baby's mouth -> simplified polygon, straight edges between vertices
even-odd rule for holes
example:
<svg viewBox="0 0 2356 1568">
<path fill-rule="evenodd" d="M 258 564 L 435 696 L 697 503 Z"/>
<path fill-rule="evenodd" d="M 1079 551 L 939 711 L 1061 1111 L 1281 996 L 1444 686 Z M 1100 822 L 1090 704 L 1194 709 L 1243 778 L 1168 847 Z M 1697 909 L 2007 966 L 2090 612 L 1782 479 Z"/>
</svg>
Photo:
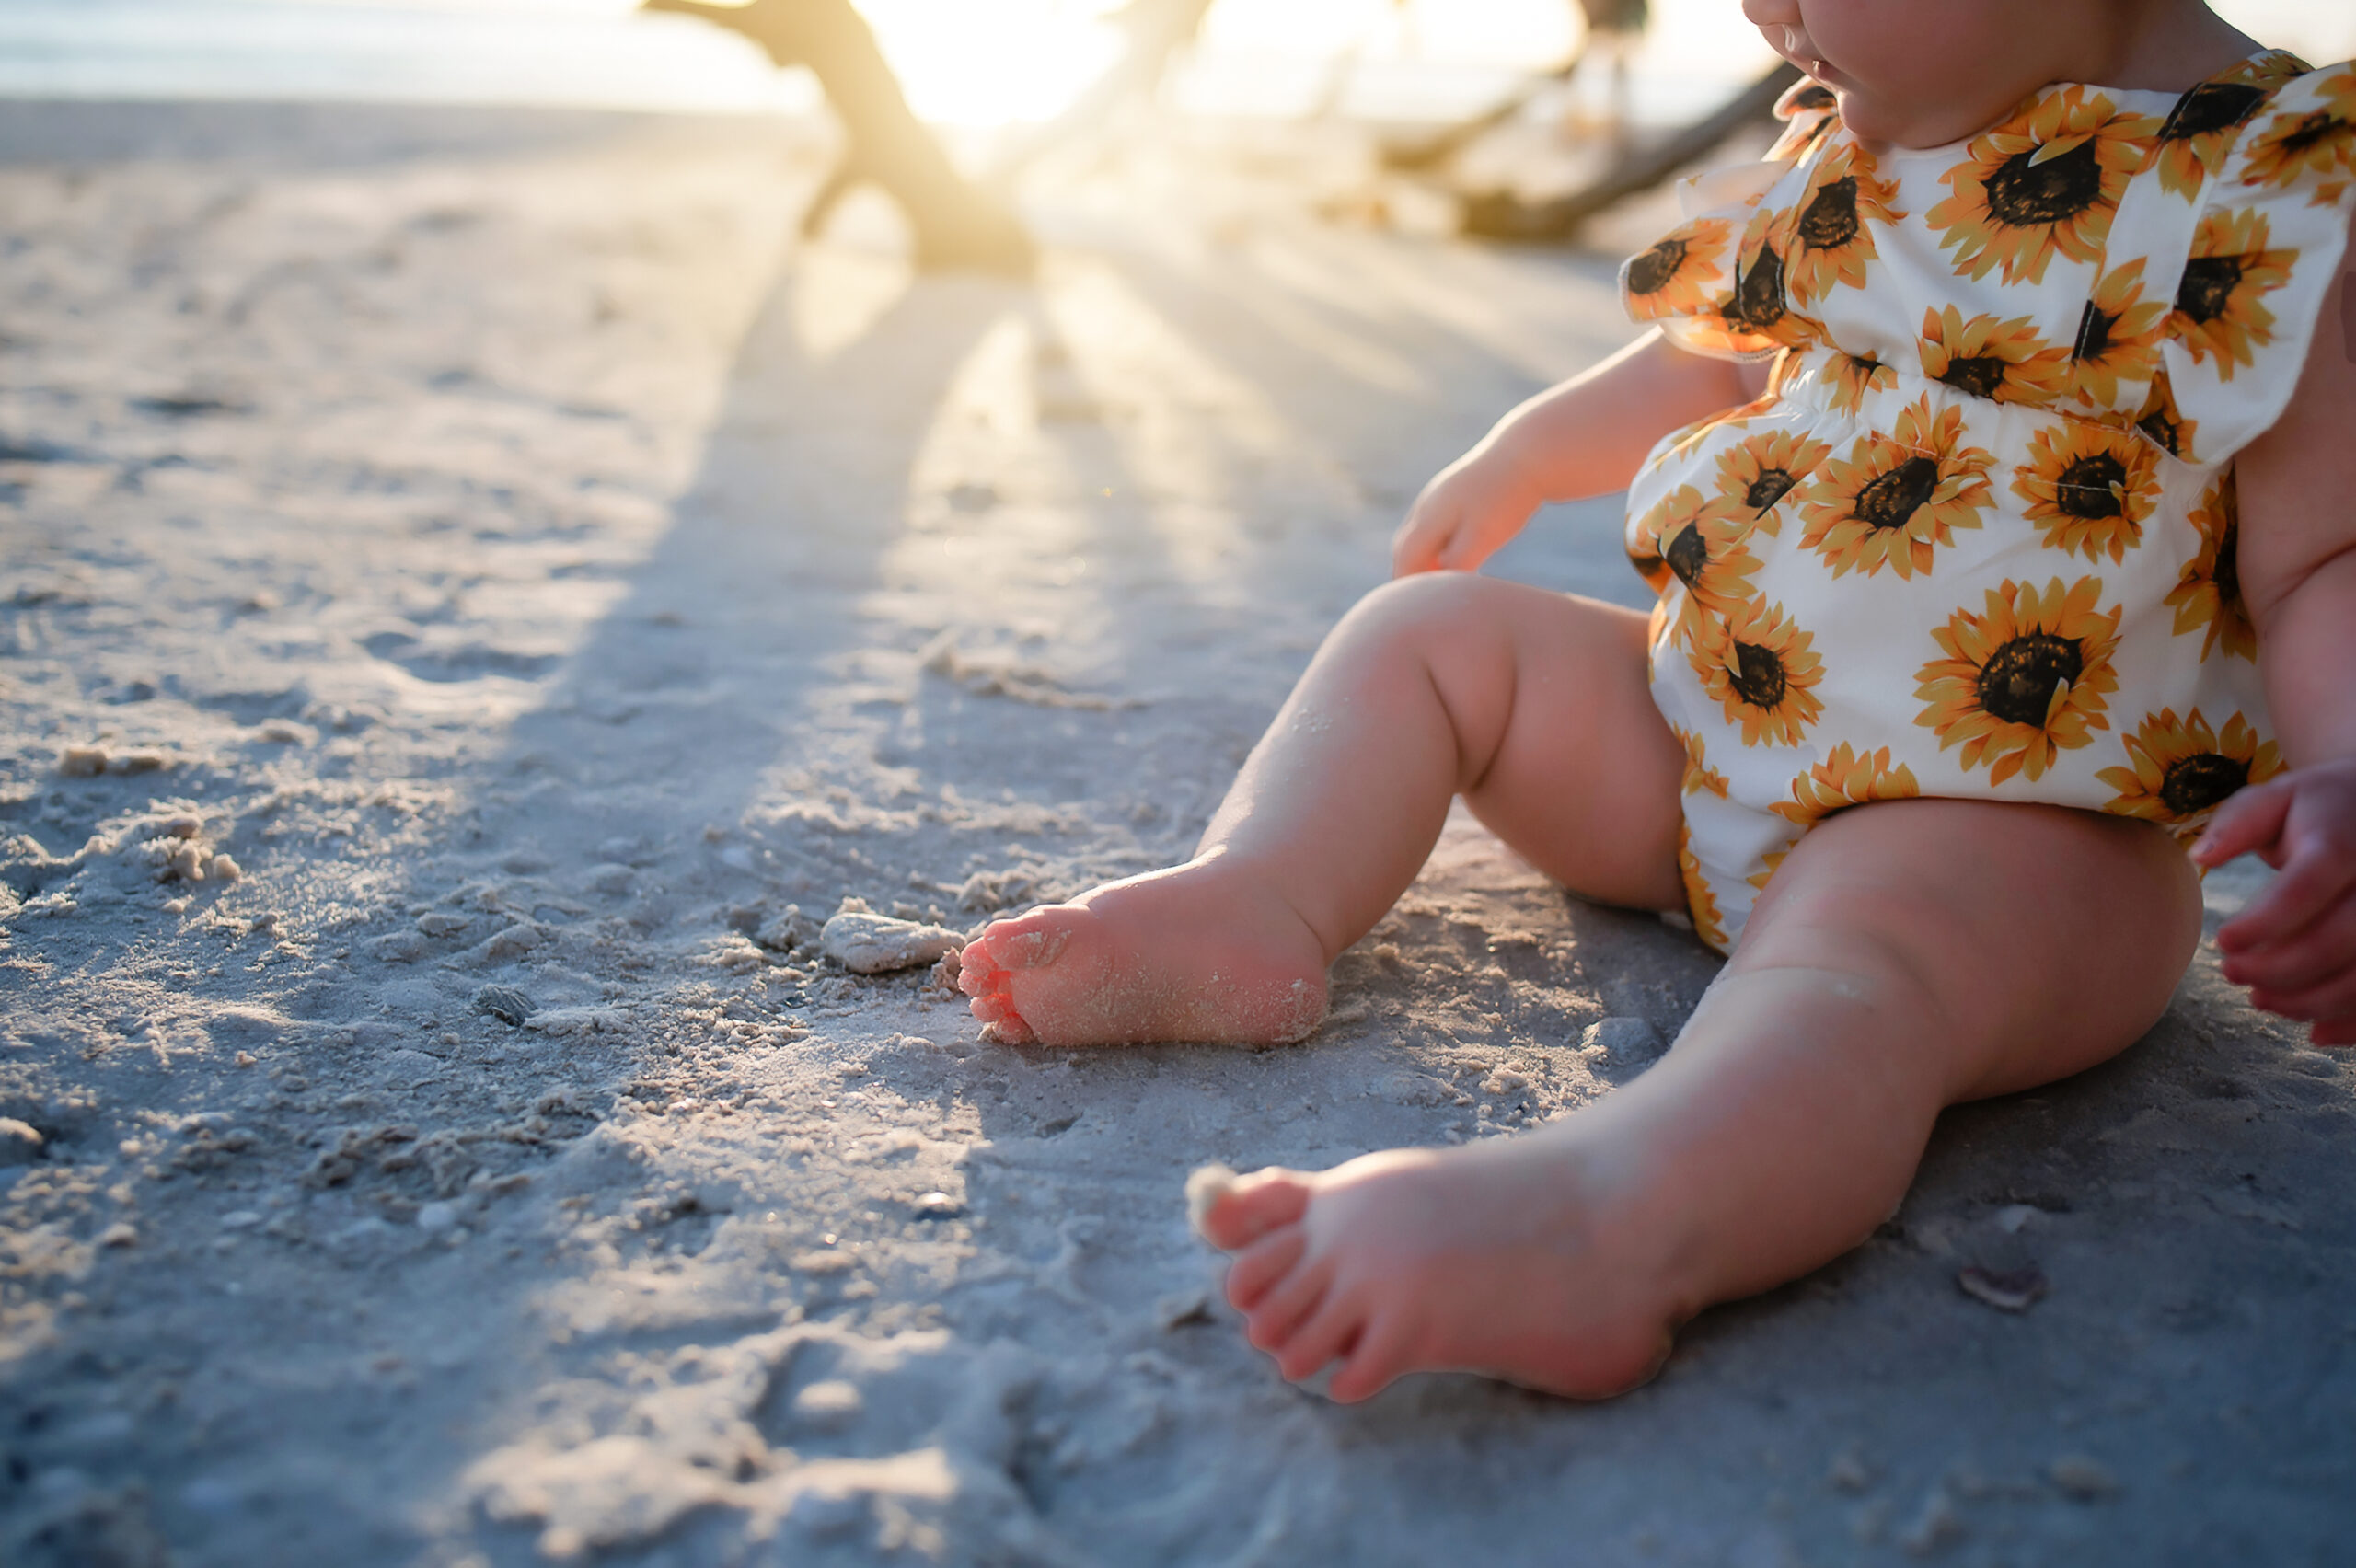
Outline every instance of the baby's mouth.
<svg viewBox="0 0 2356 1568">
<path fill-rule="evenodd" d="M 1793 27 L 1773 29 L 1762 29 L 1762 35 L 1780 56 L 1824 86 L 1839 90 L 1851 90 L 1854 85 L 1814 52 L 1812 41 L 1799 29 Z"/>
<path fill-rule="evenodd" d="M 1855 90 L 1855 85 L 1842 74 L 1820 59 L 1802 63 L 1801 68 L 1820 84 L 1838 92 L 1852 92 Z"/>
</svg>

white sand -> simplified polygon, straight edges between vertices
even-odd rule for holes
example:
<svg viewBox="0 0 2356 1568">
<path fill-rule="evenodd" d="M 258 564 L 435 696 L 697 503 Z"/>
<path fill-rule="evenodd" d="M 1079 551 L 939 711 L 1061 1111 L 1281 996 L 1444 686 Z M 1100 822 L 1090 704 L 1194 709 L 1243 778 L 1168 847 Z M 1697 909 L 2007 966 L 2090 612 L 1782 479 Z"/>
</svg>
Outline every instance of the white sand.
<svg viewBox="0 0 2356 1568">
<path fill-rule="evenodd" d="M 1688 936 L 1564 899 L 1461 820 L 1399 910 L 1337 966 L 1334 1020 L 1298 1048 L 1026 1052 L 990 1046 L 922 969 L 852 977 L 810 946 L 846 896 L 895 918 L 952 928 L 1181 855 L 1323 628 L 1380 574 L 1386 532 L 1422 478 L 1519 397 L 1623 340 L 1605 259 L 1482 251 L 1319 225 L 1278 183 L 1114 163 L 1036 213 L 1055 250 L 1040 287 L 907 277 L 886 251 L 843 242 L 789 258 L 783 237 L 820 150 L 790 128 L 566 116 L 12 105 L 0 118 L 0 1561 L 26 1564 L 510 1564 L 594 1551 L 615 1563 L 1261 1563 L 2315 1562 L 2344 1555 L 2356 1494 L 2356 1130 L 2350 1070 L 2246 1009 L 2205 957 L 2152 1040 L 2085 1080 L 1950 1116 L 1903 1213 L 1864 1250 L 1806 1282 L 1698 1321 L 1656 1386 L 1600 1408 L 1435 1377 L 1347 1411 L 1282 1385 L 1240 1340 L 1183 1202 L 1186 1173 L 1509 1134 L 1643 1071 L 1715 970 Z M 1604 506 L 1553 516 L 1506 564 L 1532 579 L 1637 600 Z M 1968 1270 L 2047 1286 L 2017 1314 L 1958 1287 Z"/>
</svg>

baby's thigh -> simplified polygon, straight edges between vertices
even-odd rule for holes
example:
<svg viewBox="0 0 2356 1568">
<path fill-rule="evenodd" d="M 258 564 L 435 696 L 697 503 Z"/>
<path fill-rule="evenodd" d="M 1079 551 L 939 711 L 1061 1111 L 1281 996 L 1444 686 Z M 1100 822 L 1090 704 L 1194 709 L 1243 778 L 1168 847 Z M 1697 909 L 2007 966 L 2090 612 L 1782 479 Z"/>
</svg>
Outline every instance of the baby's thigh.
<svg viewBox="0 0 2356 1568">
<path fill-rule="evenodd" d="M 2162 1015 L 2200 938 L 2201 908 L 2197 878 L 2180 847 L 2152 824 L 2062 807 L 1924 798 L 1856 807 L 1829 819 L 1799 840 L 1759 900 L 1730 968 L 1880 966 L 1904 976 L 1925 1011 L 1912 1041 L 1952 1043 L 1946 1098 L 1951 1101 L 2019 1090 L 2090 1067 L 2138 1040 Z"/>
<path fill-rule="evenodd" d="M 1584 896 L 1625 906 L 1681 909 L 1685 897 L 1676 866 L 1683 750 L 1654 703 L 1647 676 L 1646 617 L 1617 605 L 1498 582 L 1467 598 L 1461 636 L 1435 650 L 1433 675 L 1442 687 L 1479 683 L 1489 696 L 1484 763 L 1462 790 L 1467 804 L 1482 821 L 1542 872 Z"/>
</svg>

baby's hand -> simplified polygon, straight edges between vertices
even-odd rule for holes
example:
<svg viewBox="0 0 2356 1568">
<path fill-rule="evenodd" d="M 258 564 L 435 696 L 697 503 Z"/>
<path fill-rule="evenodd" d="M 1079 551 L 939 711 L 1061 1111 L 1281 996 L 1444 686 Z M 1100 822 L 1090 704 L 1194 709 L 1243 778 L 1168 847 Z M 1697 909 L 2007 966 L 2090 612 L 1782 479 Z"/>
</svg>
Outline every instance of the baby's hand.
<svg viewBox="0 0 2356 1568">
<path fill-rule="evenodd" d="M 1520 465 L 1490 442 L 1451 463 L 1426 486 L 1393 539 L 1393 576 L 1400 577 L 1437 570 L 1473 571 L 1517 534 L 1544 498 L 1530 483 Z"/>
<path fill-rule="evenodd" d="M 2311 1041 L 2317 1045 L 2356 1045 L 2356 758 L 2304 767 L 2235 794 L 2220 810 L 2193 852 L 2198 862 L 2212 867 L 2246 852 L 2256 852 L 2281 873 L 2258 897 L 2217 932 L 2227 980 L 2250 986 L 2252 1004 L 2274 1013 L 2311 1021 Z"/>
</svg>

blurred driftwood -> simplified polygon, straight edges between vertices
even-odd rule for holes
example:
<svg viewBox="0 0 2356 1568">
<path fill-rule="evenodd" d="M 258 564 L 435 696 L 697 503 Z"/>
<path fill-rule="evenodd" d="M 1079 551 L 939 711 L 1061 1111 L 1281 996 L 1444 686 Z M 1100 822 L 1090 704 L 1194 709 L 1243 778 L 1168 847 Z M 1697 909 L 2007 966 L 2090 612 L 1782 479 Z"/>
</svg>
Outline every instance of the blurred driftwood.
<svg viewBox="0 0 2356 1568">
<path fill-rule="evenodd" d="M 1543 92 L 1572 80 L 1600 39 L 1613 54 L 1614 70 L 1624 77 L 1627 46 L 1643 33 L 1649 21 L 1648 0 L 1576 0 L 1586 26 L 1578 47 L 1561 63 L 1530 78 L 1498 103 L 1462 121 L 1446 127 L 1421 141 L 1383 148 L 1380 155 L 1384 167 L 1399 172 L 1426 172 L 1448 161 L 1484 134 L 1514 119 Z"/>
<path fill-rule="evenodd" d="M 1131 0 L 1115 17 L 1128 37 L 1121 56 L 1063 112 L 1025 133 L 990 162 L 987 178 L 994 186 L 1011 182 L 1040 157 L 1097 129 L 1125 104 L 1151 98 L 1173 56 L 1196 37 L 1212 0 Z"/>
<path fill-rule="evenodd" d="M 1447 162 L 1482 136 L 1516 118 L 1542 93 L 1571 79 L 1588 56 L 1585 41 L 1565 62 L 1531 78 L 1495 105 L 1468 119 L 1445 127 L 1417 142 L 1380 148 L 1380 160 L 1387 169 L 1409 173 L 1428 171 Z"/>
<path fill-rule="evenodd" d="M 1506 192 L 1477 193 L 1465 200 L 1461 228 L 1470 236 L 1529 242 L 1567 239 L 1586 221 L 1623 199 L 1660 184 L 1680 168 L 1702 158 L 1745 127 L 1769 121 L 1774 103 L 1801 75 L 1796 67 L 1781 62 L 1713 113 L 1654 144 L 1633 147 L 1590 185 L 1559 197 L 1532 202 Z"/>
<path fill-rule="evenodd" d="M 845 194 L 865 182 L 887 192 L 906 213 L 914 235 L 916 264 L 923 268 L 967 267 L 1027 275 L 1036 259 L 1033 243 L 1010 208 L 961 176 L 933 135 L 915 118 L 869 27 L 847 0 L 753 0 L 749 5 L 722 6 L 692 0 L 641 0 L 643 10 L 691 16 L 741 33 L 759 45 L 778 66 L 805 66 L 816 76 L 847 134 L 847 150 L 803 217 L 803 234 L 816 234 Z"/>
<path fill-rule="evenodd" d="M 1641 34 L 1649 23 L 1649 6 L 1646 0 L 1578 0 L 1578 6 L 1584 16 L 1589 33 Z"/>
</svg>

